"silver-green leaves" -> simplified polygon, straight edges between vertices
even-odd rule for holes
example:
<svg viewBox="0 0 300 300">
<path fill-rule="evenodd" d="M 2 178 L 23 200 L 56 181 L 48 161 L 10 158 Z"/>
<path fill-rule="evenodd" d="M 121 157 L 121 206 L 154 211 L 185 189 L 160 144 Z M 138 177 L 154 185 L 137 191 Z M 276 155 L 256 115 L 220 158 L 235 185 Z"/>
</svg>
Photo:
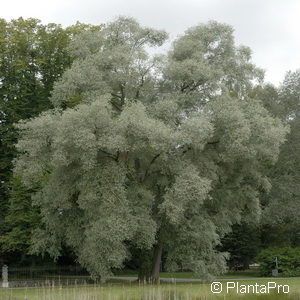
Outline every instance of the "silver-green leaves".
<svg viewBox="0 0 300 300">
<path fill-rule="evenodd" d="M 20 173 L 27 184 L 40 183 L 41 189 L 35 196 L 35 203 L 40 206 L 46 231 L 36 233 L 35 251 L 49 251 L 56 257 L 63 242 L 73 249 L 80 263 L 95 276 L 107 276 L 112 268 L 122 267 L 123 261 L 130 256 L 129 249 L 137 248 L 144 252 L 158 245 L 164 248 L 169 266 L 180 265 L 194 270 L 200 275 L 208 275 L 224 270 L 226 255 L 218 253 L 215 249 L 221 236 L 230 229 L 231 225 L 251 212 L 256 216 L 260 214 L 259 189 L 269 189 L 264 167 L 276 160 L 287 129 L 278 119 L 274 119 L 262 106 L 259 100 L 248 97 L 249 90 L 260 78 L 260 71 L 250 63 L 250 51 L 246 48 L 239 48 L 234 45 L 232 30 L 229 26 L 214 22 L 189 29 L 183 36 L 177 39 L 168 54 L 163 57 L 151 57 L 144 46 L 160 46 L 166 38 L 165 32 L 142 27 L 133 19 L 121 18 L 108 25 L 99 32 L 86 33 L 74 42 L 72 50 L 77 59 L 56 84 L 51 99 L 57 110 L 47 112 L 34 119 L 19 123 L 20 137 L 17 147 L 21 154 L 16 162 L 16 172 Z"/>
</svg>

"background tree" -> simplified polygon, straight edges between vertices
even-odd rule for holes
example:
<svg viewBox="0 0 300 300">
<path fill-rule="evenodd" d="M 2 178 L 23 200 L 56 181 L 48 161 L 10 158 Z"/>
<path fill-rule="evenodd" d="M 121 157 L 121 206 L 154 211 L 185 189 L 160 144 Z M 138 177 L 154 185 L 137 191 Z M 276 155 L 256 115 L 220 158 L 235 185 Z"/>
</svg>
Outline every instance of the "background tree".
<svg viewBox="0 0 300 300">
<path fill-rule="evenodd" d="M 243 223 L 239 224 L 232 225 L 232 232 L 226 235 L 222 240 L 222 251 L 230 252 L 230 256 L 228 261 L 228 265 L 231 270 L 244 270 L 249 269 L 250 265 L 258 253 L 261 247 L 260 232 L 258 224 L 250 224 Z"/>
<path fill-rule="evenodd" d="M 9 194 L 9 202 L 7 210 L 7 214 L 5 217 L 5 223 L 7 230 L 1 239 L 2 247 L 2 251 L 6 254 L 7 258 L 13 255 L 15 264 L 17 259 L 21 263 L 25 263 L 28 255 L 28 249 L 31 243 L 31 231 L 39 226 L 41 224 L 39 211 L 37 207 L 32 207 L 31 195 L 33 191 L 24 187 L 19 178 L 15 177 L 10 180 L 10 185 L 11 190 Z"/>
<path fill-rule="evenodd" d="M 279 244 L 287 246 L 299 246 L 300 239 L 299 222 L 300 218 L 299 214 L 300 202 L 300 176 L 299 172 L 300 162 L 299 156 L 300 146 L 300 137 L 299 133 L 300 127 L 299 111 L 300 97 L 300 70 L 293 72 L 288 72 L 283 82 L 278 90 L 277 102 L 281 112 L 281 119 L 290 125 L 291 130 L 287 137 L 287 142 L 281 146 L 281 150 L 278 161 L 274 167 L 270 171 L 270 177 L 272 180 L 272 188 L 270 192 L 266 197 L 265 202 L 264 222 L 265 226 L 264 243 L 267 246 L 275 246 Z"/>
<path fill-rule="evenodd" d="M 36 116 L 42 111 L 50 109 L 52 105 L 49 99 L 54 83 L 70 65 L 72 60 L 67 48 L 72 38 L 78 33 L 88 29 L 92 30 L 100 27 L 77 23 L 76 25 L 63 29 L 60 25 L 54 24 L 42 25 L 38 19 L 19 19 L 8 22 L 3 19 L 0 20 L 0 202 L 1 206 L 0 213 L 0 221 L 1 249 L 5 252 L 14 251 L 14 262 L 16 258 L 16 251 L 25 253 L 30 240 L 30 230 L 36 226 L 37 210 L 31 207 L 31 190 L 26 190 L 19 179 L 12 178 L 12 161 L 16 156 L 14 145 L 17 140 L 17 132 L 13 126 L 14 122 Z"/>
<path fill-rule="evenodd" d="M 275 162 L 287 130 L 280 120 L 272 117 L 259 100 L 249 97 L 248 90 L 261 80 L 261 71 L 252 64 L 249 48 L 235 46 L 231 27 L 214 22 L 189 29 L 183 36 L 177 39 L 166 56 L 152 57 L 146 52 L 146 46 L 160 46 L 167 37 L 165 32 L 143 27 L 131 18 L 119 18 L 98 32 L 87 32 L 75 39 L 70 48 L 75 59 L 72 65 L 55 85 L 51 100 L 55 108 L 31 120 L 22 122 L 18 126 L 21 136 L 17 145 L 20 155 L 16 165 L 16 171 L 27 185 L 39 184 L 42 188 L 35 196 L 35 202 L 40 208 L 44 226 L 35 232 L 34 252 L 46 251 L 57 258 L 64 244 L 74 249 L 80 263 L 93 275 L 105 278 L 112 268 L 121 267 L 124 260 L 130 256 L 128 245 L 153 254 L 152 268 L 146 272 L 155 281 L 158 277 L 162 251 L 165 250 L 168 268 L 179 266 L 195 271 L 199 275 L 209 276 L 225 269 L 225 254 L 215 250 L 222 236 L 245 216 L 258 217 L 260 212 L 259 191 L 270 187 L 265 175 L 267 166 Z"/>
</svg>

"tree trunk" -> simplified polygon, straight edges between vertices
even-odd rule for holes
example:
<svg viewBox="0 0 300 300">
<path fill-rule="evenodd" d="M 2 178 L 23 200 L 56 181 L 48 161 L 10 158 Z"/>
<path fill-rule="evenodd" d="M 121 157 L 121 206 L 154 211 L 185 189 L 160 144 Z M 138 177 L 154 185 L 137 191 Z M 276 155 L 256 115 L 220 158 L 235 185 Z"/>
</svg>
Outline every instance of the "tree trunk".
<svg viewBox="0 0 300 300">
<path fill-rule="evenodd" d="M 247 256 L 245 259 L 244 257 L 243 264 L 243 269 L 246 270 L 250 269 L 250 260 Z"/>
<path fill-rule="evenodd" d="M 144 283 L 142 282 L 147 282 L 150 280 L 150 276 L 152 264 L 153 251 L 152 250 L 144 250 L 139 253 L 139 269 L 138 278 L 139 282 Z"/>
<path fill-rule="evenodd" d="M 154 283 L 158 283 L 159 281 L 159 277 L 160 269 L 162 254 L 162 247 L 161 243 L 159 243 L 155 246 L 154 253 L 153 262 L 152 266 L 151 275 L 151 281 Z"/>
</svg>

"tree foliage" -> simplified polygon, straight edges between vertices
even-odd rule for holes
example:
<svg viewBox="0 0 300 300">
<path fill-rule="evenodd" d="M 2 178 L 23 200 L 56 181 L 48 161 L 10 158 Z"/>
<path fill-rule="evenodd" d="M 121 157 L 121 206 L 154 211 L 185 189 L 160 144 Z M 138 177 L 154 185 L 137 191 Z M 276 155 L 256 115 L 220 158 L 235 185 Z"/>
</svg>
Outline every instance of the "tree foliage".
<svg viewBox="0 0 300 300">
<path fill-rule="evenodd" d="M 299 238 L 300 236 L 299 228 L 300 188 L 299 184 L 300 180 L 299 173 L 300 161 L 299 157 L 300 145 L 300 137 L 299 133 L 300 125 L 299 111 L 300 95 L 300 70 L 287 73 L 285 79 L 278 90 L 277 101 L 277 106 L 280 107 L 280 116 L 285 123 L 289 124 L 291 130 L 287 136 L 287 140 L 285 144 L 281 146 L 281 150 L 278 161 L 274 167 L 268 171 L 272 182 L 272 188 L 270 192 L 265 198 L 264 224 L 269 227 L 267 232 L 273 232 L 272 239 L 267 239 L 266 243 L 273 246 L 278 243 L 289 246 L 298 246 L 300 242 Z"/>
<path fill-rule="evenodd" d="M 267 248 L 261 251 L 257 257 L 256 260 L 260 265 L 259 269 L 262 276 L 272 276 L 272 270 L 276 268 L 276 260 L 277 260 L 279 276 L 288 277 L 298 277 L 300 273 L 300 259 L 299 261 L 300 253 L 300 247 L 283 247 L 281 248 L 275 247 L 271 248 Z"/>
<path fill-rule="evenodd" d="M 0 231 L 2 248 L 5 252 L 14 251 L 25 251 L 30 241 L 30 229 L 35 226 L 35 209 L 31 209 L 31 190 L 26 190 L 19 178 L 12 178 L 12 160 L 17 156 L 15 146 L 18 135 L 12 124 L 22 119 L 26 119 L 36 116 L 43 111 L 53 107 L 49 99 L 54 83 L 70 65 L 72 60 L 67 48 L 71 40 L 80 32 L 87 30 L 98 30 L 100 26 L 92 26 L 78 23 L 65 29 L 56 24 L 43 25 L 38 19 L 26 19 L 20 18 L 10 22 L 0 19 L 0 202 L 1 206 L 0 213 Z M 16 220 L 23 220 L 22 222 Z"/>
<path fill-rule="evenodd" d="M 240 224 L 236 224 L 232 226 L 232 232 L 226 235 L 222 240 L 222 251 L 226 251 L 230 253 L 230 256 L 228 262 L 229 268 L 233 270 L 244 270 L 249 269 L 250 264 L 253 263 L 254 259 L 257 255 L 259 251 L 261 246 L 260 237 L 260 231 L 258 226 L 252 224 L 242 223 Z"/>
<path fill-rule="evenodd" d="M 175 41 L 167 55 L 152 56 L 147 53 L 147 47 L 161 46 L 167 37 L 166 32 L 140 26 L 134 19 L 120 18 L 98 31 L 85 33 L 74 40 L 69 48 L 75 59 L 72 65 L 55 84 L 51 100 L 55 108 L 27 121 L 20 122 L 18 126 L 21 136 L 17 145 L 20 155 L 16 163 L 16 171 L 27 185 L 38 184 L 42 187 L 34 198 L 41 211 L 44 226 L 35 232 L 34 252 L 47 251 L 57 258 L 64 243 L 74 250 L 80 263 L 95 276 L 107 277 L 111 268 L 121 267 L 124 259 L 129 257 L 128 243 L 144 251 L 155 248 L 154 263 L 151 276 L 156 277 L 162 248 L 166 251 L 168 268 L 173 269 L 179 265 L 206 276 L 225 270 L 225 254 L 215 250 L 222 236 L 243 217 L 258 218 L 260 213 L 259 192 L 271 188 L 265 173 L 266 167 L 275 162 L 288 130 L 279 119 L 272 117 L 259 100 L 248 95 L 249 89 L 261 81 L 262 72 L 251 63 L 251 57 L 249 48 L 235 46 L 232 27 L 214 22 L 191 28 Z"/>
</svg>

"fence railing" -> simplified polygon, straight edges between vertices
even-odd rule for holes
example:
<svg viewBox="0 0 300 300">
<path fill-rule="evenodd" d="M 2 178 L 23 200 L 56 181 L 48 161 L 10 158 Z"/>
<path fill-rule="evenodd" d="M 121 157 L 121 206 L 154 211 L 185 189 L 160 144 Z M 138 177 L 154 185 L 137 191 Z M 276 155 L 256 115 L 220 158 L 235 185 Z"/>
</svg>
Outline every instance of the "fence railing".
<svg viewBox="0 0 300 300">
<path fill-rule="evenodd" d="M 25 267 L 12 267 L 2 266 L 2 275 L 0 287 L 6 288 L 4 287 L 39 286 L 68 285 L 72 285 L 90 283 L 94 282 L 90 277 L 86 270 L 79 266 L 38 266 L 23 268 Z"/>
</svg>

